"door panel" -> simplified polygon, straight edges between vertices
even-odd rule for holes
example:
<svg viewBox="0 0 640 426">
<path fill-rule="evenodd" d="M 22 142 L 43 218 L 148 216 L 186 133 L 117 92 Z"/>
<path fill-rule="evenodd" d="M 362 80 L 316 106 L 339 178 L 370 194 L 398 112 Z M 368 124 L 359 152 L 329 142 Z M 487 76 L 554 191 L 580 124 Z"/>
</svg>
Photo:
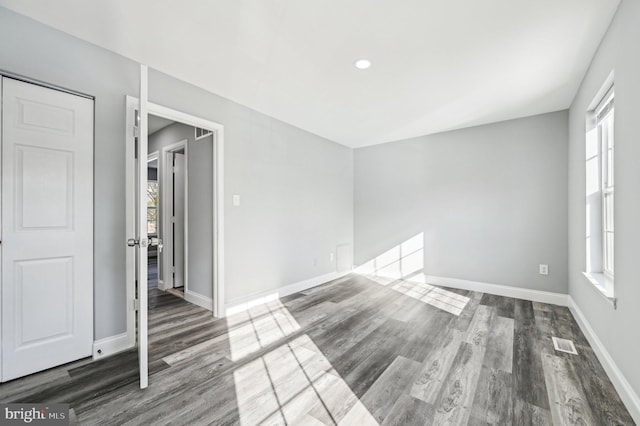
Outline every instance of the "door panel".
<svg viewBox="0 0 640 426">
<path fill-rule="evenodd" d="M 49 134 L 53 133 L 64 136 L 72 136 L 75 125 L 75 118 L 73 109 L 65 108 L 64 106 L 47 104 L 27 99 L 17 99 L 18 115 L 18 119 L 17 126 L 23 129 L 41 131 Z"/>
<path fill-rule="evenodd" d="M 2 108 L 2 329 L 2 382 L 91 355 L 93 339 L 93 100 L 3 77 Z"/>
<path fill-rule="evenodd" d="M 74 164 L 72 151 L 56 150 L 30 146 L 15 145 L 16 162 L 15 177 L 17 185 L 16 190 L 16 218 L 18 231 L 25 231 L 31 229 L 51 229 L 68 230 L 72 228 L 73 212 L 73 172 Z"/>
<path fill-rule="evenodd" d="M 36 343 L 42 344 L 49 340 L 72 337 L 73 331 L 72 305 L 73 297 L 73 259 L 68 257 L 61 258 L 24 261 L 16 262 L 15 284 L 17 291 L 17 298 L 19 305 L 15 312 L 22 314 L 16 317 L 17 344 L 17 349 Z M 53 304 L 58 309 L 48 309 L 43 304 Z M 46 281 L 41 277 L 48 277 Z"/>
</svg>

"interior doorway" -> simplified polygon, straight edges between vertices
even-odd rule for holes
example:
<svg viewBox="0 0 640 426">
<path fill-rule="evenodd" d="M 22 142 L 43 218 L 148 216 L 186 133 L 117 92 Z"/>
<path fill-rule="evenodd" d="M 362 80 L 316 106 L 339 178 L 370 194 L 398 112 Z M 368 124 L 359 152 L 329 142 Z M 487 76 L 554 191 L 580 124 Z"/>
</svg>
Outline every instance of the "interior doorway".
<svg viewBox="0 0 640 426">
<path fill-rule="evenodd" d="M 166 146 L 167 140 L 171 141 L 175 132 L 171 131 L 167 137 L 165 128 L 178 124 L 172 121 L 149 115 L 149 144 L 151 151 L 147 159 L 147 233 L 151 242 L 148 249 L 147 285 L 150 290 L 156 288 L 184 299 L 187 285 L 187 232 L 188 189 L 187 185 L 188 169 L 187 155 L 188 138 Z"/>
<path fill-rule="evenodd" d="M 166 107 L 148 102 L 147 82 L 148 76 L 146 67 L 141 65 L 140 100 L 130 96 L 126 97 L 126 134 L 127 148 L 126 189 L 127 245 L 132 249 L 128 251 L 127 264 L 127 337 L 133 344 L 138 343 L 140 372 L 140 387 L 145 388 L 148 384 L 148 247 L 158 245 L 162 248 L 161 239 L 149 235 L 148 201 L 146 197 L 148 181 L 148 152 L 159 151 L 158 175 L 162 176 L 165 167 L 162 152 L 149 137 L 149 119 L 155 116 L 174 123 L 166 125 L 167 129 L 189 128 L 190 139 L 185 150 L 185 160 L 189 163 L 185 179 L 187 185 L 197 197 L 191 197 L 194 207 L 190 208 L 189 191 L 185 191 L 185 235 L 185 279 L 184 300 L 212 311 L 214 317 L 224 317 L 224 201 L 223 167 L 224 125 Z M 166 269 L 163 264 L 163 256 L 159 256 L 158 284 L 165 285 Z M 160 181 L 158 207 L 166 202 L 165 189 Z M 157 222 L 161 226 L 166 217 L 160 209 Z M 200 183 L 208 183 L 208 187 L 199 188 Z M 191 262 L 196 258 L 200 260 L 197 265 Z M 207 166 L 201 169 L 197 168 L 198 164 Z M 195 170 L 204 170 L 204 175 Z M 191 251 L 199 256 L 190 256 Z M 163 229 L 158 234 L 163 237 Z"/>
<path fill-rule="evenodd" d="M 220 318 L 223 314 L 223 293 L 219 284 L 223 266 L 220 262 L 222 255 L 220 222 L 222 217 L 220 195 L 222 191 L 221 160 L 221 126 L 155 105 L 150 104 L 148 119 L 147 198 L 146 203 L 148 250 L 147 287 L 169 292 L 179 296 L 190 302 L 214 311 L 214 315 Z"/>
<path fill-rule="evenodd" d="M 188 211 L 189 199 L 188 178 L 189 172 L 188 151 L 189 139 L 182 139 L 180 141 L 159 147 L 162 160 L 162 168 L 158 171 L 162 190 L 162 197 L 160 214 L 162 218 L 161 227 L 163 242 L 162 265 L 160 275 L 162 279 L 158 289 L 167 291 L 181 298 L 185 298 L 185 294 L 189 294 L 188 285 L 188 248 L 191 242 L 187 240 L 189 226 Z M 150 139 L 152 143 L 162 142 L 162 138 L 151 135 Z M 195 253 L 195 257 L 201 257 L 200 253 Z M 195 259 L 196 263 L 203 259 Z"/>
<path fill-rule="evenodd" d="M 158 167 L 159 163 L 158 152 L 154 151 L 148 155 L 147 164 L 147 175 L 148 179 L 147 186 L 147 231 L 149 238 L 153 240 L 155 238 L 158 244 L 150 245 L 148 249 L 148 253 L 147 284 L 149 289 L 158 288 L 159 278 L 158 274 L 159 268 L 159 261 L 162 251 L 163 245 L 159 235 L 159 190 Z"/>
<path fill-rule="evenodd" d="M 149 114 L 148 154 L 147 161 L 147 233 L 149 240 L 147 277 L 148 287 L 168 292 L 195 304 L 212 309 L 213 292 L 211 286 L 215 272 L 211 260 L 214 256 L 212 240 L 213 236 L 213 203 L 211 199 L 214 191 L 213 168 L 210 159 L 213 154 L 213 131 L 180 122 Z M 190 185 L 194 186 L 198 196 L 194 198 L 190 197 Z"/>
</svg>

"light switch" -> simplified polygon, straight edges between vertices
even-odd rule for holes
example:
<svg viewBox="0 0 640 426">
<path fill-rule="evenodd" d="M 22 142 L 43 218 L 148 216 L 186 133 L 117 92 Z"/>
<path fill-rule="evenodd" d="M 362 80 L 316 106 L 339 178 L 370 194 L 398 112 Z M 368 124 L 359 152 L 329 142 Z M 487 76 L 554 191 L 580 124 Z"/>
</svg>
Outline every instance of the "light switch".
<svg viewBox="0 0 640 426">
<path fill-rule="evenodd" d="M 240 195 L 234 194 L 233 197 L 233 206 L 240 206 Z"/>
</svg>

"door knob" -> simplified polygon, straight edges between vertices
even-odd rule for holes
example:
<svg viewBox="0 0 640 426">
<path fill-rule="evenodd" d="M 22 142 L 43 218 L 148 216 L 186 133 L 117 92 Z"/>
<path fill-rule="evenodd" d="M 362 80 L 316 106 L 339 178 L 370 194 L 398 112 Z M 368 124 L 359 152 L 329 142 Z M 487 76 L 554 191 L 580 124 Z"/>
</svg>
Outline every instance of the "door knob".
<svg viewBox="0 0 640 426">
<path fill-rule="evenodd" d="M 149 241 L 145 238 L 144 238 L 140 240 L 131 238 L 127 240 L 127 245 L 130 247 L 138 246 L 144 248 L 148 247 Z"/>
<path fill-rule="evenodd" d="M 163 242 L 161 238 L 153 237 L 151 237 L 150 240 L 150 246 L 154 246 L 158 247 L 158 251 L 161 252 L 162 252 L 163 246 Z"/>
</svg>

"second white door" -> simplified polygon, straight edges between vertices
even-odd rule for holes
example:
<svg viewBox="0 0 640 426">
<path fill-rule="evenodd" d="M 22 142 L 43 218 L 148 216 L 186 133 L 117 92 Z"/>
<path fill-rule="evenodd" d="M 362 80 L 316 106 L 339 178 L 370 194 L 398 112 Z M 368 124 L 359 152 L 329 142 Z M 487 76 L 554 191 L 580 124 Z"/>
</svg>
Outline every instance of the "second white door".
<svg viewBox="0 0 640 426">
<path fill-rule="evenodd" d="M 2 81 L 2 278 L 2 346 L 2 382 L 91 355 L 93 339 L 93 100 L 4 77 Z"/>
</svg>

